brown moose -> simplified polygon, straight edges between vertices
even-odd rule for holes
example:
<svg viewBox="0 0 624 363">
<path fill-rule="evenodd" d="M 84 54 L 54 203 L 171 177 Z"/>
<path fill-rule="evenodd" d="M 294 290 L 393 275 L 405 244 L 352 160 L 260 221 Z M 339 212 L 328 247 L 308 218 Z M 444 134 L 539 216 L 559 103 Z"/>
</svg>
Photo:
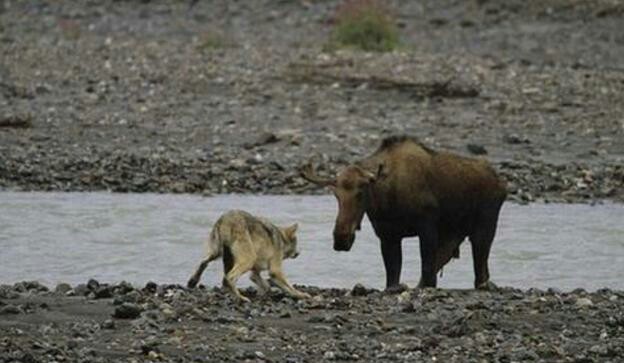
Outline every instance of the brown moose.
<svg viewBox="0 0 624 363">
<path fill-rule="evenodd" d="M 302 177 L 316 184 L 330 187 L 336 196 L 339 209 L 333 233 L 335 251 L 349 251 L 355 239 L 355 233 L 360 227 L 361 221 L 366 213 L 381 243 L 381 250 L 386 272 L 386 288 L 391 290 L 399 288 L 402 260 L 402 238 L 418 236 L 420 241 L 421 271 L 420 287 L 436 287 L 438 271 L 453 257 L 459 258 L 459 245 L 467 236 L 471 242 L 475 280 L 475 288 L 490 288 L 488 262 L 490 250 L 496 231 L 500 208 L 506 197 L 505 184 L 485 160 L 466 158 L 446 152 L 435 151 L 423 145 L 414 138 L 406 136 L 393 136 L 383 140 L 381 146 L 370 156 L 346 167 L 333 179 L 327 179 L 317 176 L 309 163 L 300 170 Z"/>
</svg>

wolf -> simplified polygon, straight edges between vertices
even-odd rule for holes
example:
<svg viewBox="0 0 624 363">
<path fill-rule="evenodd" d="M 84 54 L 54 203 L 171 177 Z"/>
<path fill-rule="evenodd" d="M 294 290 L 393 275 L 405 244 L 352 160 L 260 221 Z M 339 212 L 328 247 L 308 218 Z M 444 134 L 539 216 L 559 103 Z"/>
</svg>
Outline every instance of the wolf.
<svg viewBox="0 0 624 363">
<path fill-rule="evenodd" d="M 289 295 L 296 298 L 310 298 L 309 294 L 300 291 L 291 286 L 287 281 L 282 270 L 282 261 L 286 258 L 296 258 L 299 254 L 296 233 L 298 225 L 294 224 L 288 227 L 280 228 L 264 218 L 258 217 L 241 210 L 232 210 L 222 215 L 214 225 L 209 238 L 206 242 L 204 256 L 187 283 L 188 288 L 194 288 L 198 283 L 203 272 L 209 263 L 219 257 L 223 257 L 224 269 L 223 286 L 231 291 L 238 300 L 248 302 L 248 298 L 242 295 L 235 285 L 239 277 L 245 273 L 251 271 L 251 280 L 257 285 L 260 295 L 271 289 L 269 283 L 260 276 L 261 271 L 268 270 L 271 281 Z"/>
</svg>

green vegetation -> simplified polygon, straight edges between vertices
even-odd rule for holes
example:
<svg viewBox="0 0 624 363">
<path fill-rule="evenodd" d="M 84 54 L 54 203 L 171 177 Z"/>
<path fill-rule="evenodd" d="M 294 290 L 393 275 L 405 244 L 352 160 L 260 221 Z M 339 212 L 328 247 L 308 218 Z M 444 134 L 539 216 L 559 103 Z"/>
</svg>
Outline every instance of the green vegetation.
<svg viewBox="0 0 624 363">
<path fill-rule="evenodd" d="M 377 51 L 381 52 L 394 50 L 399 44 L 399 36 L 398 31 L 392 16 L 387 8 L 383 5 L 381 1 L 373 0 L 348 0 L 336 10 L 335 23 L 328 46 L 329 49 L 341 48 L 343 47 L 360 49 L 366 51 Z"/>
<path fill-rule="evenodd" d="M 234 46 L 235 44 L 233 41 L 221 33 L 216 31 L 212 32 L 212 31 L 201 34 L 198 40 L 197 48 L 201 51 L 207 51 L 215 49 L 229 48 Z"/>
</svg>

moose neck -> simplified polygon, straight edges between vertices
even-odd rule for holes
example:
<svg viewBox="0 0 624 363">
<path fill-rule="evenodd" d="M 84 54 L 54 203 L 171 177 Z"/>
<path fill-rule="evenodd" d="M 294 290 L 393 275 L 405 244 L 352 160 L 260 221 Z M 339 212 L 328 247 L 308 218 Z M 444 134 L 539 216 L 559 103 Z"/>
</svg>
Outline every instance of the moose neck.
<svg viewBox="0 0 624 363">
<path fill-rule="evenodd" d="M 366 213 L 370 216 L 374 216 L 378 214 L 382 209 L 381 202 L 378 191 L 376 189 L 376 185 L 373 183 L 368 185 L 367 190 L 367 197 L 365 201 L 365 209 Z"/>
</svg>

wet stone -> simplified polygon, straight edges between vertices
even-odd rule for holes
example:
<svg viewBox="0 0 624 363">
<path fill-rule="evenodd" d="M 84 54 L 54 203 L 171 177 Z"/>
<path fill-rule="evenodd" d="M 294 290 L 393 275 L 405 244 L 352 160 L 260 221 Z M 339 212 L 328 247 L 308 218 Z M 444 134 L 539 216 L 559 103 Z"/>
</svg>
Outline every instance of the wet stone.
<svg viewBox="0 0 624 363">
<path fill-rule="evenodd" d="M 369 290 L 361 284 L 360 285 L 359 283 L 355 285 L 351 291 L 351 295 L 354 296 L 365 296 L 369 294 Z"/>
<path fill-rule="evenodd" d="M 93 291 L 97 290 L 100 286 L 100 283 L 96 280 L 94 279 L 90 279 L 87 283 L 87 285 L 86 285 L 88 289 Z"/>
<path fill-rule="evenodd" d="M 104 329 L 115 329 L 115 324 L 113 320 L 109 319 L 108 319 L 103 322 L 102 321 L 101 328 Z"/>
<path fill-rule="evenodd" d="M 113 297 L 113 291 L 111 287 L 107 286 L 101 286 L 96 289 L 94 293 L 94 297 L 97 299 L 102 299 L 109 298 Z"/>
<path fill-rule="evenodd" d="M 120 319 L 134 319 L 140 316 L 143 310 L 143 308 L 137 304 L 129 303 L 124 303 L 115 308 L 114 312 L 113 317 Z"/>
<path fill-rule="evenodd" d="M 10 315 L 19 314 L 23 312 L 19 307 L 11 304 L 10 304 L 8 305 L 7 305 L 0 307 L 0 315 Z"/>
<path fill-rule="evenodd" d="M 475 155 L 484 155 L 488 153 L 486 148 L 482 145 L 478 144 L 474 144 L 470 143 L 472 144 L 467 144 L 467 146 L 466 147 L 469 152 Z"/>
<path fill-rule="evenodd" d="M 66 283 L 59 283 L 55 288 L 54 292 L 61 294 L 66 294 L 70 291 L 72 291 L 72 286 Z"/>
</svg>

